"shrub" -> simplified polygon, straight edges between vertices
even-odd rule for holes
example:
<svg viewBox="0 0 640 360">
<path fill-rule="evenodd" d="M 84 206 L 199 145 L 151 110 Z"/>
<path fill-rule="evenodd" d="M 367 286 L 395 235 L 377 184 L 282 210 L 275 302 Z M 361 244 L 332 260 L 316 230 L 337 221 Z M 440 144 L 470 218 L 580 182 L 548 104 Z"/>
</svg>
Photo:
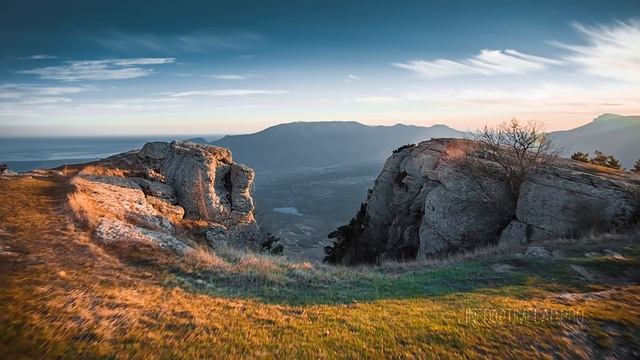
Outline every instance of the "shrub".
<svg viewBox="0 0 640 360">
<path fill-rule="evenodd" d="M 283 245 L 279 243 L 281 239 L 275 236 L 270 233 L 267 233 L 265 238 L 261 244 L 260 249 L 260 253 L 266 253 L 272 255 L 282 255 L 284 247 Z"/>
<path fill-rule="evenodd" d="M 475 150 L 474 155 L 492 162 L 498 165 L 504 175 L 504 179 L 513 198 L 517 198 L 522 184 L 526 178 L 540 168 L 549 165 L 557 160 L 562 149 L 556 146 L 546 135 L 543 131 L 544 127 L 542 123 L 533 120 L 523 123 L 515 119 L 508 122 L 504 122 L 495 127 L 486 127 L 476 132 L 473 136 Z M 472 171 L 478 178 L 492 173 L 490 165 L 483 161 L 475 161 L 474 157 L 468 157 L 467 163 Z"/>
<path fill-rule="evenodd" d="M 415 144 L 405 144 L 407 145 L 403 145 L 394 150 L 393 149 L 393 154 L 396 154 L 406 149 L 411 148 L 417 145 Z"/>
<path fill-rule="evenodd" d="M 592 164 L 609 168 L 616 169 L 621 169 L 621 165 L 618 159 L 617 159 L 612 155 L 606 154 L 601 150 L 596 150 L 595 155 L 590 161 Z"/>
<path fill-rule="evenodd" d="M 324 250 L 326 255 L 323 260 L 324 262 L 332 264 L 341 263 L 348 250 L 353 248 L 353 244 L 357 241 L 365 229 L 369 219 L 367 212 L 367 203 L 362 203 L 358 212 L 354 218 L 348 224 L 339 227 L 328 235 L 328 239 L 334 239 L 332 246 L 326 246 Z"/>
<path fill-rule="evenodd" d="M 586 163 L 589 163 L 589 153 L 575 152 L 571 157 L 572 160 L 578 161 Z"/>
<path fill-rule="evenodd" d="M 631 170 L 633 172 L 640 173 L 640 159 L 639 159 L 635 161 L 634 166 Z"/>
</svg>

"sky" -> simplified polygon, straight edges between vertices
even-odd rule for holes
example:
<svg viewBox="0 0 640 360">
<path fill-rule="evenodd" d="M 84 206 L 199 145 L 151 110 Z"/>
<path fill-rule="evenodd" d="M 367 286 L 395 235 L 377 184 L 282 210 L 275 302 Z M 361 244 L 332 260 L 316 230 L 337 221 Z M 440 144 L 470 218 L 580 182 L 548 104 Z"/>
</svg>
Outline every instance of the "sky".
<svg viewBox="0 0 640 360">
<path fill-rule="evenodd" d="M 64 1 L 3 0 L 0 6 L 0 136 L 122 135 L 167 134 L 226 134 L 254 132 L 275 124 L 297 121 L 353 120 L 372 125 L 412 124 L 419 125 L 446 124 L 464 131 L 514 118 L 545 121 L 548 130 L 569 129 L 586 123 L 602 113 L 640 115 L 640 0 L 526 1 L 499 0 L 481 1 L 349 1 L 274 0 L 196 1 Z"/>
</svg>

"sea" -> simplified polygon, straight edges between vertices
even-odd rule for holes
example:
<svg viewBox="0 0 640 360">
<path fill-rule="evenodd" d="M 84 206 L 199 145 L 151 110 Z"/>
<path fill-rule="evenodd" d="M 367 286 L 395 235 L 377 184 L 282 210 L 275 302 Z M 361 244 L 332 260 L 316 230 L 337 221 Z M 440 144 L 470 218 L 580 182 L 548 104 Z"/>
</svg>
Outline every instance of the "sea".
<svg viewBox="0 0 640 360">
<path fill-rule="evenodd" d="M 163 141 L 184 140 L 197 138 L 211 141 L 221 138 L 223 135 L 193 136 L 179 135 L 181 136 L 142 136 L 120 137 L 40 137 L 0 138 L 0 164 L 7 164 L 10 170 L 17 172 L 22 172 L 40 168 L 52 168 L 67 164 L 83 163 L 104 158 L 116 154 L 135 149 L 139 149 L 148 141 Z"/>
</svg>

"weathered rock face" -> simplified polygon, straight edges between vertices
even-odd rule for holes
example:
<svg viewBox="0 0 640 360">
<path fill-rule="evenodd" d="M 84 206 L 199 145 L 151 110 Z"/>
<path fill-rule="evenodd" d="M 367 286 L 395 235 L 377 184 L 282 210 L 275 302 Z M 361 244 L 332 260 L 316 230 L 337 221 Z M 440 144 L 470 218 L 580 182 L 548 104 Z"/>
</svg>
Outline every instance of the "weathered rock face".
<svg viewBox="0 0 640 360">
<path fill-rule="evenodd" d="M 386 162 L 366 200 L 366 214 L 359 214 L 360 222 L 365 224 L 359 229 L 351 229 L 350 236 L 342 246 L 339 260 L 344 263 L 374 262 L 386 259 L 409 259 L 417 257 L 445 255 L 500 241 L 506 244 L 519 245 L 530 241 L 568 236 L 593 228 L 606 229 L 631 223 L 639 210 L 637 194 L 640 190 L 640 178 L 624 173 L 602 173 L 574 161 L 562 160 L 552 167 L 538 171 L 523 184 L 517 199 L 512 199 L 498 172 L 479 175 L 463 165 L 466 155 L 464 140 L 435 139 L 394 153 Z"/>
<path fill-rule="evenodd" d="M 96 208 L 101 209 L 97 234 L 136 234 L 129 237 L 136 239 L 154 237 L 159 244 L 172 249 L 179 249 L 172 237 L 184 221 L 191 221 L 197 227 L 202 229 L 202 233 L 213 246 L 223 243 L 238 247 L 257 248 L 260 238 L 260 230 L 254 218 L 254 204 L 251 196 L 254 174 L 251 169 L 233 162 L 230 151 L 219 147 L 176 141 L 171 143 L 163 142 L 148 143 L 138 152 L 128 152 L 91 164 L 81 171 L 76 186 Z"/>
</svg>

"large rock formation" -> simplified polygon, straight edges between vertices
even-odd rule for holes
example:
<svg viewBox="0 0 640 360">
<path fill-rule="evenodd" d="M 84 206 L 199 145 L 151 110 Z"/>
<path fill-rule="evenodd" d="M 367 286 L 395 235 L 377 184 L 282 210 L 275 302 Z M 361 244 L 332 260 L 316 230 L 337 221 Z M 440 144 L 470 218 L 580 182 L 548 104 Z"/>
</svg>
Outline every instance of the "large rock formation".
<svg viewBox="0 0 640 360">
<path fill-rule="evenodd" d="M 515 245 L 537 240 L 571 236 L 595 228 L 603 230 L 624 226 L 634 221 L 639 211 L 640 177 L 618 171 L 602 172 L 592 166 L 567 160 L 560 160 L 552 166 L 539 170 L 524 182 L 516 199 L 511 198 L 499 169 L 481 174 L 464 165 L 468 160 L 467 143 L 461 140 L 447 139 L 435 139 L 399 149 L 386 162 L 360 211 L 352 221 L 330 235 L 336 238 L 336 245 L 328 250 L 328 261 L 346 263 L 375 262 L 387 259 L 411 259 L 416 257 L 445 255 L 500 241 L 506 244 Z M 491 162 L 475 158 L 491 169 Z"/>
<path fill-rule="evenodd" d="M 260 230 L 254 218 L 254 206 L 251 194 L 253 186 L 254 172 L 249 168 L 233 162 L 230 151 L 219 147 L 185 142 L 175 141 L 170 143 L 164 142 L 147 143 L 141 150 L 124 153 L 83 166 L 74 182 L 77 189 L 75 196 L 75 205 L 85 217 L 89 217 L 96 227 L 98 238 L 105 242 L 110 242 L 127 239 L 137 241 L 148 240 L 161 246 L 175 250 L 182 250 L 177 235 L 179 229 L 197 230 L 213 246 L 224 244 L 245 248 L 257 248 L 261 237 Z"/>
</svg>

